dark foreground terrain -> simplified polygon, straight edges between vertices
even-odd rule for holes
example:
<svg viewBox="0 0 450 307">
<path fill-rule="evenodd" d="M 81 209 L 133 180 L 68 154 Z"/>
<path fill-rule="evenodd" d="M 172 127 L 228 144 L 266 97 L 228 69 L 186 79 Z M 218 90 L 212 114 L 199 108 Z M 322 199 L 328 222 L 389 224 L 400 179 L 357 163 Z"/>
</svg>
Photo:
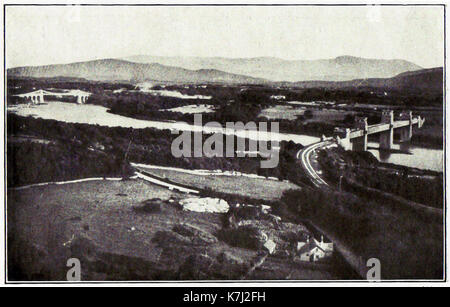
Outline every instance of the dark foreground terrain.
<svg viewBox="0 0 450 307">
<path fill-rule="evenodd" d="M 234 210 L 234 220 L 229 224 L 229 214 L 183 211 L 177 203 L 186 196 L 137 180 L 115 182 L 100 181 L 40 187 L 8 192 L 8 280 L 66 280 L 66 260 L 75 257 L 81 260 L 82 280 L 187 280 L 191 279 L 210 280 L 268 279 L 275 280 L 292 279 L 337 279 L 358 278 L 337 255 L 328 261 L 316 263 L 301 263 L 292 259 L 292 245 L 303 236 L 311 233 L 302 224 L 274 221 L 269 215 L 260 213 L 253 209 L 246 213 Z M 277 251 L 269 256 L 260 245 L 261 232 L 266 233 L 277 245 Z M 253 228 L 248 228 L 245 224 L 251 224 Z"/>
</svg>

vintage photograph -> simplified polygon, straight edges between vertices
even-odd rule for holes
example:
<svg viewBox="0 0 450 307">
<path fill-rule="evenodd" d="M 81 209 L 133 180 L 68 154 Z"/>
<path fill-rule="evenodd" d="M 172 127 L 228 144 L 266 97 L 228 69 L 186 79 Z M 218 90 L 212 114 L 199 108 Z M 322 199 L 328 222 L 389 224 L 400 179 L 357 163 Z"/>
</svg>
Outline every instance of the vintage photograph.
<svg viewBox="0 0 450 307">
<path fill-rule="evenodd" d="M 4 33 L 5 268 L 6 283 L 53 282 L 177 282 L 196 281 L 215 282 L 400 281 L 446 281 L 445 194 L 445 5 L 56 5 L 23 5 L 7 4 L 3 5 Z"/>
</svg>

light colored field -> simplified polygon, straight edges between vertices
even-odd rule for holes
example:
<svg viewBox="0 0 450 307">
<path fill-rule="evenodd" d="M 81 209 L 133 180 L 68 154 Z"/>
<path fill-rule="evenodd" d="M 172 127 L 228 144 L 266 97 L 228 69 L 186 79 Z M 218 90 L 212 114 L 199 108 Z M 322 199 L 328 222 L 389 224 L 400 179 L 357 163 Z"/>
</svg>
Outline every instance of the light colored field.
<svg viewBox="0 0 450 307">
<path fill-rule="evenodd" d="M 162 178 L 165 178 L 173 182 L 201 189 L 208 188 L 218 192 L 233 194 L 237 194 L 243 196 L 263 199 L 266 200 L 275 200 L 281 198 L 284 191 L 291 189 L 298 189 L 299 187 L 292 183 L 280 181 L 256 178 L 243 177 L 239 176 L 223 176 L 205 175 L 207 176 L 184 173 L 172 170 L 147 168 L 141 166 L 142 169 L 149 173 Z"/>
<path fill-rule="evenodd" d="M 305 106 L 298 106 L 278 105 L 278 106 L 267 108 L 261 111 L 259 116 L 263 116 L 269 119 L 283 119 L 292 120 L 296 119 L 300 115 L 304 115 L 305 111 L 309 109 L 313 113 L 313 117 L 305 121 L 309 122 L 323 122 L 330 123 L 343 120 L 347 114 L 353 114 L 356 112 L 342 110 L 330 109 L 325 108 L 323 109 L 313 108 Z"/>
<path fill-rule="evenodd" d="M 89 226 L 88 236 L 95 242 L 109 250 L 114 250 L 118 253 L 141 255 L 148 253 L 143 248 L 150 241 L 142 236 L 150 230 L 149 226 L 151 221 L 139 216 L 133 211 L 131 207 L 147 199 L 154 198 L 168 199 L 176 194 L 166 189 L 150 185 L 140 180 L 129 180 L 116 182 L 96 181 L 70 184 L 65 185 L 37 187 L 19 191 L 9 191 L 8 206 L 23 206 L 19 212 L 21 229 L 29 240 L 39 245 L 46 246 L 48 235 L 57 234 L 56 240 L 59 245 L 69 240 L 73 234 L 77 235 L 84 231 L 80 229 L 84 224 Z M 135 244 L 132 239 L 138 235 L 143 240 L 139 246 L 134 246 L 133 251 L 129 250 L 130 244 Z M 128 229 L 134 226 L 141 231 L 129 234 Z M 80 222 L 74 223 L 70 221 L 75 218 L 79 218 Z M 126 196 L 118 196 L 119 193 Z"/>
<path fill-rule="evenodd" d="M 189 95 L 183 94 L 177 91 L 167 90 L 152 90 L 153 84 L 147 83 L 148 82 L 144 82 L 136 85 L 138 86 L 140 91 L 154 95 L 161 96 L 172 97 L 184 99 L 212 99 L 212 97 L 210 96 L 201 95 L 197 94 L 193 95 Z"/>
<path fill-rule="evenodd" d="M 161 111 L 179 112 L 185 114 L 207 113 L 211 113 L 215 112 L 214 107 L 210 105 L 206 105 L 202 104 L 203 105 L 190 105 L 184 106 L 168 109 L 162 109 Z"/>
<path fill-rule="evenodd" d="M 307 108 L 299 107 L 295 107 L 283 105 L 278 105 L 278 106 L 266 108 L 267 109 L 262 110 L 259 116 L 264 117 L 265 117 L 270 120 L 275 119 L 281 119 L 294 120 L 296 119 L 298 115 L 303 115 L 306 109 Z"/>
</svg>

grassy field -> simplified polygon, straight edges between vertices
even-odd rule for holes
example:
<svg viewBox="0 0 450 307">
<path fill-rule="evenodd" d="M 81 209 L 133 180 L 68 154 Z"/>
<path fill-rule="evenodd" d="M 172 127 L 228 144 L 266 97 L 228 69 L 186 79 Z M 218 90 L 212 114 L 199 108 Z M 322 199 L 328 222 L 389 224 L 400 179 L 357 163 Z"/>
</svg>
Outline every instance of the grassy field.
<svg viewBox="0 0 450 307">
<path fill-rule="evenodd" d="M 249 197 L 255 197 L 256 194 L 258 198 L 266 200 L 275 200 L 280 199 L 284 191 L 291 189 L 298 189 L 299 187 L 292 183 L 280 181 L 256 178 L 252 178 L 240 176 L 218 176 L 212 175 L 206 176 L 190 174 L 176 171 L 141 167 L 144 170 L 156 176 L 167 179 L 171 181 L 196 188 L 203 189 L 207 188 L 217 192 L 233 194 Z"/>
<path fill-rule="evenodd" d="M 332 109 L 328 109 L 324 108 L 325 109 L 312 109 L 312 118 L 307 120 L 307 122 L 318 122 L 331 123 L 338 122 L 344 120 L 347 115 L 354 115 L 357 113 L 353 111 L 348 111 Z"/>
<path fill-rule="evenodd" d="M 279 106 L 270 107 L 262 110 L 260 114 L 258 115 L 261 117 L 265 117 L 270 120 L 282 119 L 295 120 L 299 115 L 303 115 L 306 109 L 305 108 L 295 107 L 283 105 L 277 105 Z"/>
<path fill-rule="evenodd" d="M 177 201 L 187 196 L 152 185 L 140 180 L 129 180 L 117 182 L 107 182 L 103 181 L 39 187 L 18 191 L 8 190 L 8 272 L 9 280 L 65 280 L 67 269 L 66 260 L 75 256 L 80 259 L 82 280 L 163 280 L 186 279 L 238 279 L 257 255 L 257 251 L 243 248 L 232 247 L 217 239 L 207 244 L 200 244 L 174 232 L 174 225 L 193 225 L 208 238 L 214 238 L 217 231 L 222 227 L 223 214 L 189 212 L 181 210 L 177 205 Z M 263 267 L 257 271 L 257 278 L 268 279 L 301 277 L 307 279 L 335 279 L 341 277 L 321 268 L 313 269 L 296 266 L 288 260 L 280 261 L 272 260 L 268 261 L 276 261 L 285 273 L 294 272 L 285 276 L 274 273 L 272 269 Z M 151 213 L 137 210 L 145 200 L 159 198 L 153 202 L 160 203 L 160 211 Z M 223 262 L 220 257 L 224 252 L 237 262 Z M 205 268 L 201 259 L 210 264 Z"/>
<path fill-rule="evenodd" d="M 295 120 L 297 116 L 304 115 L 306 110 L 310 110 L 313 117 L 304 121 L 306 122 L 318 122 L 331 123 L 343 120 L 346 115 L 353 115 L 357 112 L 323 108 L 325 109 L 312 108 L 304 107 L 298 107 L 286 105 L 276 105 L 278 106 L 267 108 L 262 110 L 259 116 L 263 116 L 269 119 L 274 120 L 280 120 L 284 119 L 291 120 Z"/>
</svg>

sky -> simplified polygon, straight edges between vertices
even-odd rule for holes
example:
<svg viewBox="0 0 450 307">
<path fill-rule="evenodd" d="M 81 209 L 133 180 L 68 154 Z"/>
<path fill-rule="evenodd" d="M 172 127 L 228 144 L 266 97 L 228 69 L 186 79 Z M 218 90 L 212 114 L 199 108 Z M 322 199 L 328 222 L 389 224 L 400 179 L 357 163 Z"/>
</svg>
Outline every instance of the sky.
<svg viewBox="0 0 450 307">
<path fill-rule="evenodd" d="M 384 59 L 405 59 L 426 68 L 444 65 L 444 26 L 442 6 L 379 6 L 343 7 L 295 6 L 215 6 L 201 7 L 151 6 L 110 6 L 6 6 L 6 68 L 21 66 L 66 63 L 105 58 L 117 58 L 141 54 L 157 56 L 180 56 L 229 57 L 233 58 L 269 56 L 291 60 L 328 59 L 343 55 Z"/>
</svg>

